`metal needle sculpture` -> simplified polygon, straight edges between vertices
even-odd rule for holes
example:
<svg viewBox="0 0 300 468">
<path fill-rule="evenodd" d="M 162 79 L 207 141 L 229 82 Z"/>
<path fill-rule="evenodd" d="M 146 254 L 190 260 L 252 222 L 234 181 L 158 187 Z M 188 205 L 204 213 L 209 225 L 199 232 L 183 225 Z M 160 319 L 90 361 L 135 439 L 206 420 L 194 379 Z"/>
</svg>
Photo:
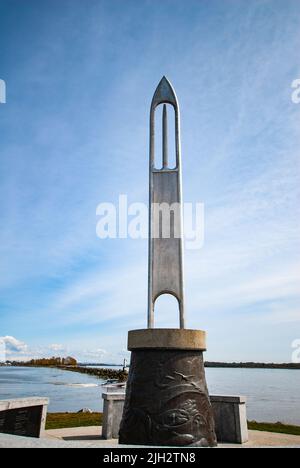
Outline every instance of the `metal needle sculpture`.
<svg viewBox="0 0 300 468">
<path fill-rule="evenodd" d="M 163 77 L 154 94 L 151 105 L 150 118 L 150 178 L 149 189 L 150 197 L 149 244 L 149 259 L 148 328 L 154 328 L 154 305 L 156 300 L 161 294 L 168 293 L 173 295 L 178 299 L 180 315 L 180 327 L 184 328 L 185 324 L 184 315 L 183 265 L 182 222 L 181 167 L 180 126 L 179 107 L 175 93 L 171 85 L 165 77 Z M 162 144 L 163 163 L 162 168 L 155 168 L 155 110 L 161 103 L 167 103 L 173 106 L 175 114 L 175 142 L 176 164 L 175 168 L 169 168 L 168 147 L 167 106 L 163 106 Z M 158 209 L 163 203 L 168 208 L 175 208 L 169 211 L 170 219 L 169 225 L 163 225 L 159 227 Z M 167 237 L 156 235 L 163 231 L 164 226 L 166 229 Z M 162 219 L 161 224 L 167 221 Z"/>
<path fill-rule="evenodd" d="M 128 331 L 128 349 L 132 352 L 123 415 L 120 427 L 119 441 L 123 444 L 166 446 L 216 446 L 216 440 L 213 416 L 206 383 L 203 358 L 203 353 L 206 349 L 206 335 L 204 331 L 185 329 L 184 309 L 183 273 L 182 217 L 179 109 L 175 92 L 167 79 L 163 77 L 156 90 L 151 104 L 150 121 L 150 191 L 149 256 L 148 329 Z M 154 328 L 154 305 L 157 298 L 166 292 L 173 295 L 178 299 L 180 316 L 180 329 L 162 329 Z M 163 103 L 162 168 L 156 169 L 154 156 L 155 136 L 154 131 L 155 109 Z M 174 107 L 175 115 L 175 141 L 176 163 L 175 168 L 170 168 L 168 160 L 167 119 L 166 103 Z M 162 219 L 155 210 L 162 205 L 170 208 L 175 205 L 173 216 L 167 216 L 167 221 Z M 169 235 L 163 236 L 165 229 Z"/>
</svg>

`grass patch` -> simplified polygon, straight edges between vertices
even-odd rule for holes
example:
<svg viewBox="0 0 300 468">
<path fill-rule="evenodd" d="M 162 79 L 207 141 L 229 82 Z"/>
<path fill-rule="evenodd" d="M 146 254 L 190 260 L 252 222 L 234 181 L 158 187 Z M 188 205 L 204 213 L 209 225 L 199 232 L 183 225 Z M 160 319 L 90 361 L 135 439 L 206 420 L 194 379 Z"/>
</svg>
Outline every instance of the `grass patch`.
<svg viewBox="0 0 300 468">
<path fill-rule="evenodd" d="M 94 412 L 96 413 L 47 413 L 46 429 L 55 429 L 79 427 L 96 426 L 102 426 L 103 414 Z M 261 431 L 294 435 L 300 436 L 300 426 L 287 425 L 280 423 L 267 423 L 252 421 L 248 421 L 248 426 L 249 430 Z"/>
<path fill-rule="evenodd" d="M 248 424 L 248 430 L 262 431 L 275 433 L 279 433 L 300 436 L 300 426 L 286 425 L 279 422 L 275 423 L 262 423 L 254 421 L 249 421 Z"/>
<path fill-rule="evenodd" d="M 97 426 L 101 426 L 102 422 L 103 414 L 94 412 L 96 413 L 48 413 L 46 423 L 46 430 L 51 429 L 69 428 L 78 427 Z"/>
</svg>

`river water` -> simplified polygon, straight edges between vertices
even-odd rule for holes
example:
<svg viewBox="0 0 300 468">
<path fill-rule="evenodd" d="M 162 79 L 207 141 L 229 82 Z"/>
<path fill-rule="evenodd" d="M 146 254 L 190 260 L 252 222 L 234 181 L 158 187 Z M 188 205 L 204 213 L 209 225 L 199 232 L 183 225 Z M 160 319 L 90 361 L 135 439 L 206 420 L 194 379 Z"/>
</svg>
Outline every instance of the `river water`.
<svg viewBox="0 0 300 468">
<path fill-rule="evenodd" d="M 269 422 L 280 422 L 300 425 L 300 370 L 240 369 L 222 369 L 208 368 L 206 372 L 209 389 L 211 394 L 232 395 L 245 395 L 248 399 L 247 407 L 248 419 Z M 50 398 L 49 412 L 75 412 L 86 407 L 96 411 L 102 411 L 102 401 L 101 397 L 103 381 L 93 376 L 61 370 L 42 368 L 0 367 L 0 399 L 18 398 L 32 396 L 45 396 Z"/>
</svg>

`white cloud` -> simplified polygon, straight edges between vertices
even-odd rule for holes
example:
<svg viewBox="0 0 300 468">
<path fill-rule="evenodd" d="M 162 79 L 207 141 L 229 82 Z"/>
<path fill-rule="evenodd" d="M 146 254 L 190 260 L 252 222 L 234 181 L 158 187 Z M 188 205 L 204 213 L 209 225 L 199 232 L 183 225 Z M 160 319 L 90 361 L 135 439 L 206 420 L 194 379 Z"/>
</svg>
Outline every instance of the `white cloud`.
<svg viewBox="0 0 300 468">
<path fill-rule="evenodd" d="M 110 362 L 119 362 L 119 359 L 114 354 L 110 353 L 104 349 L 100 348 L 81 348 L 74 345 L 55 345 L 45 346 L 40 345 L 36 346 L 28 346 L 26 354 L 19 356 L 15 355 L 16 360 L 24 360 L 46 358 L 52 357 L 54 353 L 55 356 L 64 357 L 71 356 L 82 362 L 90 361 L 93 362 L 97 362 L 102 361 L 106 359 Z"/>
<path fill-rule="evenodd" d="M 128 352 L 125 351 L 121 353 L 115 352 L 117 353 L 110 352 L 102 348 L 78 348 L 75 346 L 68 346 L 61 344 L 52 344 L 48 346 L 31 346 L 11 336 L 0 337 L 0 361 L 10 360 L 25 361 L 32 359 L 47 358 L 52 356 L 54 352 L 61 357 L 65 357 L 69 355 L 76 358 L 78 361 L 87 362 L 87 361 L 94 362 L 105 361 L 108 363 L 115 363 L 120 364 L 123 358 L 128 356 Z"/>
<path fill-rule="evenodd" d="M 2 336 L 4 337 L 0 337 L 0 341 L 5 344 L 6 352 L 7 356 L 15 354 L 18 355 L 25 355 L 25 354 L 28 350 L 28 345 L 23 342 L 19 340 L 12 336 Z"/>
</svg>

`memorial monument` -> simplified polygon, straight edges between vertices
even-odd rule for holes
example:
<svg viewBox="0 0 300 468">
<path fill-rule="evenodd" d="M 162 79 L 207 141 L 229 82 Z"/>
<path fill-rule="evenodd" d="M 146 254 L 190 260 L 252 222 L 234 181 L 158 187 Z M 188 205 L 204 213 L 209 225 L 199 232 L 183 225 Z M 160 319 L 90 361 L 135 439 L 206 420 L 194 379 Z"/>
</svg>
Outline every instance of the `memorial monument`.
<svg viewBox="0 0 300 468">
<path fill-rule="evenodd" d="M 169 81 L 163 76 L 153 96 L 150 113 L 150 130 L 149 243 L 148 314 L 148 329 L 128 331 L 128 349 L 132 352 L 123 414 L 119 435 L 119 443 L 124 444 L 167 446 L 213 446 L 217 445 L 212 410 L 206 383 L 203 357 L 203 353 L 206 349 L 206 335 L 204 331 L 185 329 L 183 256 L 181 167 L 179 107 L 175 92 Z M 171 294 L 178 300 L 180 329 L 164 329 L 154 328 L 154 303 L 161 294 Z M 175 151 L 176 163 L 174 168 L 168 164 L 167 104 L 173 106 L 175 117 Z M 155 110 L 163 103 L 162 128 L 162 167 L 158 168 L 155 162 Z M 161 206 L 170 206 L 169 216 L 161 216 Z"/>
</svg>

